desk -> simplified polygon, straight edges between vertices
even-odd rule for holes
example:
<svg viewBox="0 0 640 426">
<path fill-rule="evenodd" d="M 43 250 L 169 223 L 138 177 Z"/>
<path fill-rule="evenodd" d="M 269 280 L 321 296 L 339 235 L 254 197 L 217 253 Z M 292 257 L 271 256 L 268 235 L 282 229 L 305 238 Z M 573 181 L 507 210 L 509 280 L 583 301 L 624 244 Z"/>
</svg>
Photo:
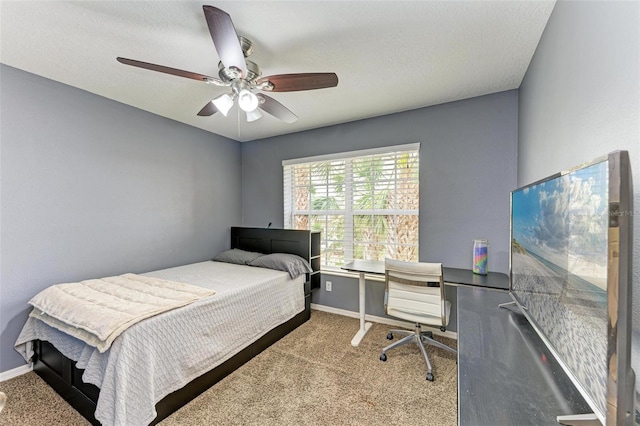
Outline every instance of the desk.
<svg viewBox="0 0 640 426">
<path fill-rule="evenodd" d="M 365 274 L 381 275 L 385 274 L 384 262 L 376 261 L 354 260 L 341 268 L 351 272 L 359 272 L 359 307 L 360 327 L 358 331 L 351 341 L 352 346 L 358 346 L 371 326 L 371 322 L 365 322 Z"/>
<path fill-rule="evenodd" d="M 556 416 L 592 412 L 568 377 L 524 316 L 515 308 L 498 308 L 498 304 L 512 301 L 508 292 L 469 287 L 460 287 L 457 292 L 458 338 L 458 425 L 557 425 Z"/>
<path fill-rule="evenodd" d="M 490 272 L 486 275 L 473 274 L 472 270 L 455 268 L 444 267 L 443 269 L 445 285 L 455 285 L 470 286 L 483 287 L 495 289 L 509 290 L 510 280 L 507 274 L 495 272 Z"/>
<path fill-rule="evenodd" d="M 358 346 L 372 324 L 365 321 L 365 274 L 384 276 L 385 270 L 383 261 L 354 260 L 342 267 L 342 269 L 359 274 L 359 308 L 360 328 L 350 343 L 354 346 Z M 444 267 L 443 270 L 444 275 L 443 279 L 446 285 L 463 286 L 476 286 L 508 290 L 509 286 L 509 279 L 507 274 L 491 272 L 484 276 L 475 274 L 470 270 Z"/>
</svg>

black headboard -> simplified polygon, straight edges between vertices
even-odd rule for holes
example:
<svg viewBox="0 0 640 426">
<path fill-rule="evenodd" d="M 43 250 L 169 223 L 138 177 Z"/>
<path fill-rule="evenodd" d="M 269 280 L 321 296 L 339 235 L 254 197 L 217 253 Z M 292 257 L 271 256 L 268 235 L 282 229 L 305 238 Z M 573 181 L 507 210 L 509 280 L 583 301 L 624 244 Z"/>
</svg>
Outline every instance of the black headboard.
<svg viewBox="0 0 640 426">
<path fill-rule="evenodd" d="M 297 255 L 310 262 L 311 242 L 311 236 L 310 231 L 302 230 L 277 229 L 267 228 L 257 228 L 231 227 L 231 248 L 235 248 L 245 250 L 269 254 L 272 253 L 288 253 Z"/>
</svg>

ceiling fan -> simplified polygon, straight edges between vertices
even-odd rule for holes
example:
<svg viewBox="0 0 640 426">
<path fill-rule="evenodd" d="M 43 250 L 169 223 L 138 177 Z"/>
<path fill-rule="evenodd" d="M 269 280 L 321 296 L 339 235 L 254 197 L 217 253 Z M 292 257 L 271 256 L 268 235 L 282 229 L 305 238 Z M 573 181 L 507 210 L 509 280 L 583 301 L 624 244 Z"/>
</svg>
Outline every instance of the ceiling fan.
<svg viewBox="0 0 640 426">
<path fill-rule="evenodd" d="M 278 101 L 259 91 L 270 92 L 291 92 L 336 87 L 339 79 L 335 73 L 308 73 L 282 74 L 262 77 L 260 67 L 255 63 L 246 59 L 253 51 L 253 45 L 250 40 L 238 36 L 229 14 L 213 6 L 203 5 L 206 20 L 215 48 L 220 58 L 218 69 L 219 78 L 121 57 L 116 58 L 120 63 L 201 81 L 219 86 L 229 87 L 230 91 L 218 96 L 204 106 L 196 115 L 209 116 L 219 112 L 226 116 L 237 98 L 239 108 L 245 111 L 248 123 L 261 118 L 260 109 L 287 123 L 294 123 L 298 117 Z"/>
</svg>

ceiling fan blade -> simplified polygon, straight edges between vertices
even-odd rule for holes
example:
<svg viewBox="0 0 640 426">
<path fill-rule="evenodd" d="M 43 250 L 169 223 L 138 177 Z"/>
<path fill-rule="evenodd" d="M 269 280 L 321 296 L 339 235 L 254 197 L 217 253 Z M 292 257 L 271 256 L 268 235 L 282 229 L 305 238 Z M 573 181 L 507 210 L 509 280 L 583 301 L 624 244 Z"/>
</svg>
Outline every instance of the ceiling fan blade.
<svg viewBox="0 0 640 426">
<path fill-rule="evenodd" d="M 268 82 L 274 87 L 270 90 L 267 86 L 264 90 L 275 92 L 284 92 L 310 90 L 334 87 L 338 86 L 338 76 L 334 73 L 300 73 L 298 74 L 283 74 L 264 77 L 257 80 L 257 85 Z"/>
<path fill-rule="evenodd" d="M 192 79 L 207 82 L 221 82 L 219 79 L 212 77 L 200 74 L 168 67 L 145 62 L 130 59 L 119 57 L 116 59 L 121 63 L 133 66 L 160 72 L 178 76 Z"/>
<path fill-rule="evenodd" d="M 241 71 L 243 79 L 247 75 L 247 71 L 244 54 L 232 21 L 229 15 L 225 12 L 213 6 L 204 5 L 203 8 L 208 27 L 215 47 L 221 61 L 226 68 L 235 68 Z"/>
<path fill-rule="evenodd" d="M 218 112 L 217 108 L 214 106 L 213 102 L 210 101 L 199 111 L 197 115 L 200 116 L 210 116 Z"/>
<path fill-rule="evenodd" d="M 287 123 L 294 123 L 298 118 L 295 114 L 279 102 L 272 98 L 266 95 L 262 94 L 257 94 L 257 96 L 260 100 L 259 108 L 277 118 Z"/>
</svg>

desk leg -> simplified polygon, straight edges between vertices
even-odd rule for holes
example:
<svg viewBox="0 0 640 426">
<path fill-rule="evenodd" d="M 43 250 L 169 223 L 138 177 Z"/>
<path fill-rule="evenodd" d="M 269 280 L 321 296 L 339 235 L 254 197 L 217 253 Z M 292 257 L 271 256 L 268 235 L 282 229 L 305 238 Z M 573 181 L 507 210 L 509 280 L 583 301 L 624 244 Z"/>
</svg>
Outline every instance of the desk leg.
<svg viewBox="0 0 640 426">
<path fill-rule="evenodd" d="M 373 323 L 365 322 L 365 275 L 362 271 L 359 275 L 359 306 L 360 324 L 360 328 L 356 334 L 353 338 L 351 342 L 352 346 L 358 346 Z"/>
</svg>

